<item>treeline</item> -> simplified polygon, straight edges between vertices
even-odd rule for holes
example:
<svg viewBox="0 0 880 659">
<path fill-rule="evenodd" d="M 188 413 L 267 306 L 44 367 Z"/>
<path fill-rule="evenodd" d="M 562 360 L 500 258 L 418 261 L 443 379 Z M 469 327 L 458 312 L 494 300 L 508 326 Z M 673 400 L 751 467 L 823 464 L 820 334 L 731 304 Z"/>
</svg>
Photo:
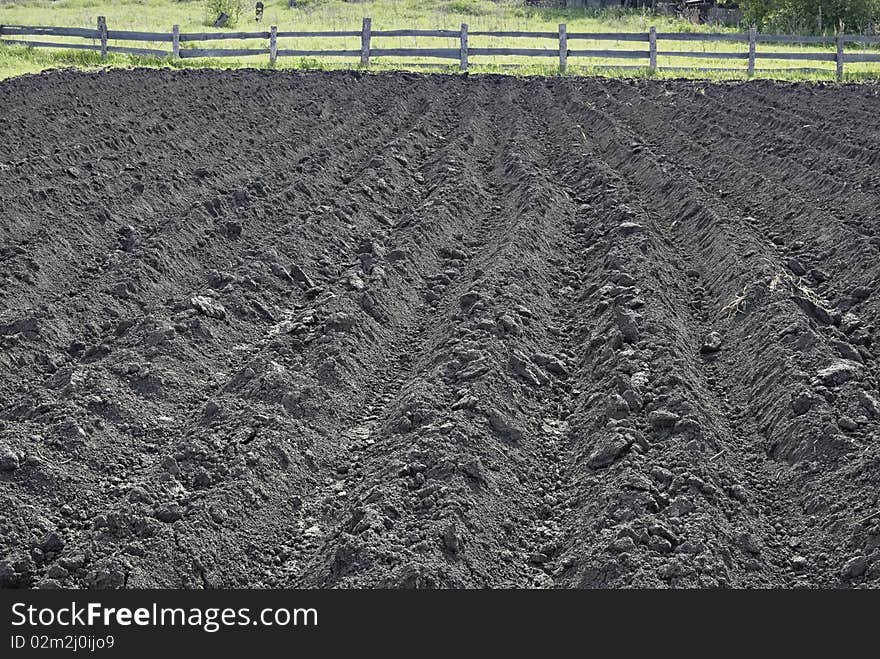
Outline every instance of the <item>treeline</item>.
<svg viewBox="0 0 880 659">
<path fill-rule="evenodd" d="M 739 0 L 738 4 L 743 11 L 744 21 L 764 31 L 771 32 L 809 34 L 833 33 L 841 29 L 853 33 L 863 33 L 872 31 L 880 26 L 880 0 Z"/>
</svg>

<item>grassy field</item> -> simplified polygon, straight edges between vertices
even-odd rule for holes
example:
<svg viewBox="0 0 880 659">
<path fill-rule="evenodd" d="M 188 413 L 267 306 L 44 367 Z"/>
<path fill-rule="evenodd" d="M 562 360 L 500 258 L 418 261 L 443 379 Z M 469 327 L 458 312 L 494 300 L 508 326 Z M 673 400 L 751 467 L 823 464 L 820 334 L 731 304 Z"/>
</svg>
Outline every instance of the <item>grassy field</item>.
<svg viewBox="0 0 880 659">
<path fill-rule="evenodd" d="M 646 32 L 652 24 L 661 33 L 718 30 L 636 10 L 596 11 L 528 7 L 520 0 L 378 0 L 348 3 L 341 0 L 299 0 L 295 9 L 288 9 L 286 0 L 265 0 L 264 22 L 257 29 L 251 2 L 234 30 L 267 30 L 271 24 L 282 30 L 359 30 L 363 16 L 371 16 L 373 30 L 411 28 L 456 30 L 465 22 L 471 31 L 556 31 L 559 23 L 566 23 L 569 32 Z M 200 0 L 0 0 L 0 24 L 94 27 L 98 16 L 106 16 L 109 29 L 169 32 L 174 23 L 184 32 L 214 30 Z M 97 68 L 104 66 L 157 66 L 268 67 L 268 57 L 172 60 L 111 55 L 107 64 L 94 52 L 40 49 L 6 45 L 0 47 L 0 78 L 62 67 Z M 469 47 L 547 48 L 548 58 L 484 57 L 471 59 L 471 72 L 505 71 L 526 74 L 557 74 L 558 42 L 548 39 L 471 37 Z M 788 79 L 825 79 L 833 77 L 834 63 L 758 59 L 758 67 L 786 70 L 760 75 Z M 636 60 L 570 58 L 568 72 L 572 74 L 609 73 L 647 75 L 647 61 Z M 655 76 L 744 77 L 745 61 L 724 59 L 685 60 L 660 56 L 659 67 L 695 66 L 743 69 L 736 73 L 664 72 Z M 359 49 L 359 37 L 279 39 L 279 48 L 318 49 Z M 457 39 L 384 37 L 372 39 L 373 48 L 435 47 L 458 48 Z M 458 63 L 448 60 L 373 58 L 371 69 L 433 67 L 439 70 L 456 70 Z M 350 68 L 358 65 L 354 58 L 279 58 L 276 68 Z M 746 44 L 662 41 L 659 50 L 696 50 L 708 52 L 744 52 Z M 647 43 L 576 41 L 568 47 L 580 49 L 647 49 Z M 846 64 L 847 79 L 880 78 L 880 64 L 851 64 Z M 181 47 L 267 48 L 267 41 L 225 41 L 209 45 L 184 43 Z M 809 52 L 811 47 L 759 44 L 759 50 Z M 645 64 L 645 69 L 619 71 L 608 66 Z M 169 44 L 135 44 L 127 41 L 124 45 L 168 49 Z M 794 70 L 804 66 L 823 68 L 823 73 L 805 73 Z M 816 46 L 811 49 L 833 52 L 833 46 Z M 57 37 L 41 40 L 68 41 Z"/>
</svg>

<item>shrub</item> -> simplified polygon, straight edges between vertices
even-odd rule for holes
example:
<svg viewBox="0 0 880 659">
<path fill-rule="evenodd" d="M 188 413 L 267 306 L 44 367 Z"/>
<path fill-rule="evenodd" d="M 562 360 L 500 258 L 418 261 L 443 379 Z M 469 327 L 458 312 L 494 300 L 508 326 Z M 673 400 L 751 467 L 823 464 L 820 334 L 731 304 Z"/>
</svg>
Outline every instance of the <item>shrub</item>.
<svg viewBox="0 0 880 659">
<path fill-rule="evenodd" d="M 841 26 L 848 32 L 862 32 L 871 21 L 880 21 L 880 0 L 739 0 L 746 21 L 765 31 L 795 33 L 836 32 Z"/>
<path fill-rule="evenodd" d="M 221 13 L 225 13 L 229 18 L 226 24 L 227 27 L 233 27 L 238 21 L 245 7 L 245 0 L 201 0 L 206 13 L 206 24 L 213 25 Z"/>
</svg>

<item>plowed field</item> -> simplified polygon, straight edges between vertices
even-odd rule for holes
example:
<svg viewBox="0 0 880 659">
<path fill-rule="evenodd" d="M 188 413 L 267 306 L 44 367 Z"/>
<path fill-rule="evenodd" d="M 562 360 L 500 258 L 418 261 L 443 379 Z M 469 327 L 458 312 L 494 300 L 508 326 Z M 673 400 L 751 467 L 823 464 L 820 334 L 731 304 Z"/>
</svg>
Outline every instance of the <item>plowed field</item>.
<svg viewBox="0 0 880 659">
<path fill-rule="evenodd" d="M 2 81 L 0 91 L 0 585 L 7 587 L 851 587 L 880 585 L 880 366 L 874 354 L 880 311 L 880 86 L 360 74 L 134 70 L 89 74 L 62 72 Z"/>
</svg>

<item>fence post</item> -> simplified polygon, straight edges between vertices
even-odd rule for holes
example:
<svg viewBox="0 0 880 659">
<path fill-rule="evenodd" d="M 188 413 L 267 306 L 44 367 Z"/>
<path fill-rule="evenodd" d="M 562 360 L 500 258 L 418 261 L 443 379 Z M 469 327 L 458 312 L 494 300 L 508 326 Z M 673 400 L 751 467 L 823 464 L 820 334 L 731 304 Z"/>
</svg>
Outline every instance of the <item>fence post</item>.
<svg viewBox="0 0 880 659">
<path fill-rule="evenodd" d="M 365 17 L 363 19 L 361 41 L 361 64 L 364 68 L 369 66 L 370 54 L 371 24 L 371 18 Z"/>
<path fill-rule="evenodd" d="M 277 56 L 277 26 L 270 26 L 270 66 L 274 67 L 276 62 Z"/>
<path fill-rule="evenodd" d="M 567 63 L 567 37 L 566 24 L 559 24 L 559 65 L 560 73 L 564 73 L 566 71 Z"/>
<path fill-rule="evenodd" d="M 461 24 L 460 41 L 460 70 L 467 71 L 468 67 L 468 25 L 466 23 Z"/>
<path fill-rule="evenodd" d="M 654 72 L 657 70 L 657 34 L 655 25 L 649 28 L 649 66 L 651 71 Z"/>
<path fill-rule="evenodd" d="M 171 56 L 175 59 L 179 58 L 180 54 L 180 46 L 179 33 L 180 35 L 179 25 L 173 25 L 172 30 L 172 51 Z"/>
<path fill-rule="evenodd" d="M 836 69 L 836 78 L 838 82 L 843 81 L 844 63 L 844 34 L 841 30 L 837 35 Z"/>
<path fill-rule="evenodd" d="M 102 16 L 98 16 L 97 21 L 97 28 L 100 34 L 100 44 L 101 60 L 107 60 L 107 30 L 106 17 Z"/>
<path fill-rule="evenodd" d="M 749 41 L 748 64 L 748 69 L 747 74 L 749 77 L 753 76 L 755 71 L 756 49 L 756 43 L 757 31 L 755 27 L 749 27 Z"/>
</svg>

